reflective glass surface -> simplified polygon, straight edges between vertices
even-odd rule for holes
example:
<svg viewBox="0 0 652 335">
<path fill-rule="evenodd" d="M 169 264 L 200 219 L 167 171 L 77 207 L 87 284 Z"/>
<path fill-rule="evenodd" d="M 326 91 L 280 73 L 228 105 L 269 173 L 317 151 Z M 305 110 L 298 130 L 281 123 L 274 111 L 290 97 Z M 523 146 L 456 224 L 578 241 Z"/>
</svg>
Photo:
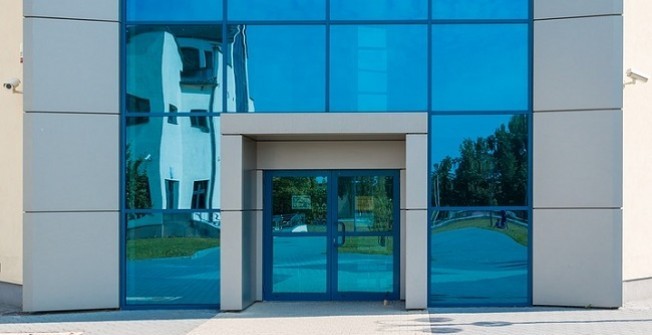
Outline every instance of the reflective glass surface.
<svg viewBox="0 0 652 335">
<path fill-rule="evenodd" d="M 186 213 L 171 213 L 127 214 L 126 247 L 126 301 L 128 305 L 203 304 L 220 304 L 220 213 L 188 212 Z"/>
<path fill-rule="evenodd" d="M 280 233 L 303 233 L 326 232 L 327 208 L 327 184 L 328 180 L 327 176 L 310 176 L 302 177 L 299 176 L 295 177 L 272 177 L 272 231 Z"/>
<path fill-rule="evenodd" d="M 338 249 L 338 292 L 378 292 L 390 294 L 394 291 L 394 257 L 393 238 L 390 236 L 349 236 Z"/>
<path fill-rule="evenodd" d="M 387 232 L 391 232 L 393 228 L 394 214 L 394 205 L 393 201 L 394 195 L 394 178 L 390 176 L 340 176 L 338 179 L 338 223 L 342 227 L 338 227 L 340 234 L 343 229 L 349 234 L 359 232 L 372 232 L 376 233 Z"/>
<path fill-rule="evenodd" d="M 228 20 L 321 20 L 325 19 L 325 0 L 276 0 L 272 1 L 268 0 L 228 0 Z"/>
<path fill-rule="evenodd" d="M 240 95 L 244 90 L 248 89 L 249 102 L 234 106 L 229 102 L 229 111 L 248 112 L 323 112 L 325 108 L 325 26 L 231 26 L 230 30 L 240 30 L 239 36 L 247 36 L 243 41 L 246 52 L 241 53 L 247 67 L 242 70 L 247 72 L 242 77 L 245 83 L 236 81 L 236 94 Z M 234 48 L 234 55 L 238 44 L 237 39 Z M 234 63 L 237 67 L 238 58 L 234 58 Z"/>
<path fill-rule="evenodd" d="M 527 110 L 529 94 L 528 73 L 528 29 L 526 24 L 487 24 L 457 25 L 434 25 L 432 35 L 432 103 L 434 111 L 486 111 L 509 110 Z"/>
<path fill-rule="evenodd" d="M 222 110 L 221 69 L 224 59 L 220 44 L 222 38 L 220 26 L 129 26 L 126 33 L 126 69 L 127 113 L 138 112 L 162 113 L 171 111 L 171 105 L 179 112 L 201 111 L 206 112 L 218 112 Z"/>
<path fill-rule="evenodd" d="M 433 19 L 525 19 L 529 17 L 529 0 L 432 0 L 432 13 Z"/>
<path fill-rule="evenodd" d="M 275 236 L 273 239 L 273 248 L 272 291 L 275 293 L 327 293 L 327 244 L 328 240 L 326 236 L 299 237 L 295 236 L 289 237 Z"/>
<path fill-rule="evenodd" d="M 125 171 L 126 197 L 125 201 L 127 209 L 216 209 L 220 207 L 220 166 L 219 162 L 220 150 L 219 136 L 220 122 L 219 117 L 198 116 L 194 117 L 176 116 L 176 124 L 169 123 L 165 117 L 137 117 L 127 118 L 126 137 L 126 154 Z"/>
<path fill-rule="evenodd" d="M 527 206 L 528 164 L 528 123 L 527 115 L 468 115 L 464 116 L 431 116 L 431 161 L 430 168 L 431 202 L 431 206 L 491 206 L 498 205 Z"/>
<path fill-rule="evenodd" d="M 430 225 L 430 301 L 431 305 L 487 305 L 491 304 L 512 305 L 528 304 L 528 276 L 529 262 L 528 249 L 529 223 L 527 211 L 498 210 L 494 211 L 463 210 L 461 211 L 434 211 Z"/>
<path fill-rule="evenodd" d="M 331 27 L 330 66 L 330 110 L 346 112 L 365 111 L 427 111 L 427 29 L 425 25 L 394 25 L 390 26 L 372 25 L 357 26 L 353 25 L 343 25 Z"/>
<path fill-rule="evenodd" d="M 185 0 L 181 1 L 177 0 L 126 0 L 126 13 L 128 21 L 203 21 L 218 20 L 222 18 L 222 0 Z"/>
<path fill-rule="evenodd" d="M 330 0 L 331 15 L 331 19 L 338 20 L 385 20 L 400 19 L 404 20 L 417 19 L 427 19 L 428 5 L 428 0 Z"/>
</svg>

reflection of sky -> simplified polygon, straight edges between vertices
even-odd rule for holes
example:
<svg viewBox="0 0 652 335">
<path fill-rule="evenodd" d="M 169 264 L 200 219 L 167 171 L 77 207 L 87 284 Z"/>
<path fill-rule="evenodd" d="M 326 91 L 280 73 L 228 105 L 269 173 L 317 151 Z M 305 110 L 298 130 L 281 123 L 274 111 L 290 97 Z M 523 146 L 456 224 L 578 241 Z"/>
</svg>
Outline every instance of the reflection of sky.
<svg viewBox="0 0 652 335">
<path fill-rule="evenodd" d="M 325 0 L 229 0 L 228 5 L 229 19 L 236 20 L 321 20 L 325 19 Z"/>
<path fill-rule="evenodd" d="M 438 19 L 486 19 L 490 18 L 497 19 L 524 19 L 528 17 L 529 13 L 529 0 L 433 0 L 433 4 L 432 8 L 433 14 L 433 18 Z"/>
<path fill-rule="evenodd" d="M 388 19 L 427 19 L 428 5 L 428 0 L 335 0 L 331 0 L 330 4 L 331 12 L 331 18 L 335 20 L 343 19 L 347 20 L 364 19 L 368 20 L 373 19 L 379 20 Z"/>
<path fill-rule="evenodd" d="M 512 115 L 470 115 L 465 116 L 433 116 L 431 119 L 431 170 L 433 164 L 438 163 L 446 156 L 459 157 L 459 148 L 464 139 L 471 138 L 473 141 L 479 137 L 487 137 L 493 134 L 503 123 L 507 127 L 508 122 Z"/>
<path fill-rule="evenodd" d="M 426 25 L 340 25 L 331 27 L 331 102 L 331 111 L 425 111 L 427 107 L 427 34 Z"/>
<path fill-rule="evenodd" d="M 257 111 L 295 111 L 299 112 L 324 111 L 325 104 L 325 28 L 321 26 L 247 26 L 248 61 L 250 96 L 254 100 Z"/>
<path fill-rule="evenodd" d="M 222 16 L 222 0 L 127 0 L 127 14 L 129 20 L 163 20 L 186 21 L 219 20 Z M 229 19 L 240 20 L 320 20 L 325 18 L 325 0 L 229 0 Z M 331 18 L 336 19 L 426 19 L 428 0 L 331 0 Z M 433 0 L 433 19 L 523 19 L 529 16 L 529 0 Z"/>
<path fill-rule="evenodd" d="M 222 0 L 217 0 L 127 0 L 127 19 L 131 21 L 197 21 L 218 20 L 222 18 Z"/>
<path fill-rule="evenodd" d="M 528 106 L 528 44 L 527 25 L 520 24 L 492 25 L 433 25 L 433 62 L 432 93 L 433 109 L 453 111 L 460 110 L 526 110 Z"/>
</svg>

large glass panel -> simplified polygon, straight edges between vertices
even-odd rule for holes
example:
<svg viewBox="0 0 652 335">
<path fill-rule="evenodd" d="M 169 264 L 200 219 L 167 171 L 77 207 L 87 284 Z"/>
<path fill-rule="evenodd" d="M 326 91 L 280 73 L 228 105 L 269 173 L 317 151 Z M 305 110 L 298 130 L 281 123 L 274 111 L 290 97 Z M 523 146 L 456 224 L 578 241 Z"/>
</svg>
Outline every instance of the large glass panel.
<svg viewBox="0 0 652 335">
<path fill-rule="evenodd" d="M 528 56 L 528 27 L 524 24 L 493 24 L 459 25 L 446 24 L 433 26 L 432 63 L 432 105 L 434 111 L 480 111 L 527 110 L 529 105 Z"/>
<path fill-rule="evenodd" d="M 387 294 L 388 299 L 394 291 L 394 245 L 392 236 L 348 236 L 338 250 L 338 292 L 370 292 L 383 293 Z"/>
<path fill-rule="evenodd" d="M 220 301 L 220 214 L 216 212 L 187 212 L 183 213 L 127 213 L 126 248 L 126 301 L 127 305 L 202 304 L 218 305 Z"/>
<path fill-rule="evenodd" d="M 434 19 L 525 19 L 529 17 L 529 4 L 530 0 L 433 0 L 432 13 Z"/>
<path fill-rule="evenodd" d="M 501 210 L 491 211 L 473 210 L 451 211 L 438 211 L 434 210 L 430 224 L 430 305 L 520 305 L 528 303 L 529 263 L 528 249 L 529 223 L 527 211 Z"/>
<path fill-rule="evenodd" d="M 203 115 L 192 117 L 176 116 L 177 124 L 169 123 L 165 117 L 127 117 L 126 138 L 126 160 L 125 171 L 126 197 L 125 201 L 127 209 L 217 209 L 220 205 L 220 177 L 219 165 L 220 147 L 219 140 L 220 118 Z M 202 120 L 197 122 L 193 124 L 193 120 Z"/>
<path fill-rule="evenodd" d="M 518 115 L 476 115 L 454 116 L 432 116 L 431 121 L 431 163 L 430 167 L 431 201 L 432 206 L 496 206 L 527 206 L 528 170 L 528 116 L 523 114 Z"/>
<path fill-rule="evenodd" d="M 235 95 L 242 98 L 243 103 L 235 104 L 229 99 L 228 110 L 242 112 L 323 112 L 325 108 L 325 26 L 240 26 L 231 26 L 229 31 L 236 31 L 233 46 L 235 74 L 243 73 L 240 78 L 229 82 L 229 88 L 236 84 Z"/>
<path fill-rule="evenodd" d="M 330 111 L 427 111 L 427 29 L 425 25 L 394 25 L 390 26 L 370 25 L 359 26 L 353 25 L 331 26 L 330 69 Z"/>
<path fill-rule="evenodd" d="M 331 19 L 340 20 L 385 20 L 400 19 L 405 20 L 428 19 L 428 0 L 331 0 L 330 6 L 331 10 Z"/>
<path fill-rule="evenodd" d="M 303 237 L 293 236 L 289 237 L 273 236 L 273 247 L 272 292 L 277 293 L 327 293 L 327 246 L 328 240 L 326 236 L 307 236 Z"/>
<path fill-rule="evenodd" d="M 196 109 L 205 112 L 218 112 L 222 110 L 221 69 L 224 59 L 221 44 L 221 26 L 199 26 L 131 26 L 126 28 L 126 100 L 128 113 L 140 113 L 189 112 Z"/>
<path fill-rule="evenodd" d="M 182 1 L 176 0 L 126 0 L 126 9 L 127 21 L 209 21 L 220 20 L 222 17 L 222 0 L 186 0 Z"/>
<path fill-rule="evenodd" d="M 282 233 L 303 233 L 326 232 L 327 208 L 327 176 L 321 176 L 291 177 L 272 177 L 272 231 Z"/>
<path fill-rule="evenodd" d="M 276 0 L 272 1 L 268 0 L 228 0 L 228 20 L 321 20 L 325 19 L 325 0 Z"/>
</svg>

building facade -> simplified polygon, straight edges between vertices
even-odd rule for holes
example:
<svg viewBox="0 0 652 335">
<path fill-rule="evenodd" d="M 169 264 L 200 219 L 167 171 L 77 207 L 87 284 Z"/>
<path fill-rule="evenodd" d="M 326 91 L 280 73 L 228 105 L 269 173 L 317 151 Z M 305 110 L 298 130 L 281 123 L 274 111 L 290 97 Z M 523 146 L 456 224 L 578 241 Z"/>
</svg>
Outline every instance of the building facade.
<svg viewBox="0 0 652 335">
<path fill-rule="evenodd" d="M 486 1 L 198 0 L 189 1 L 107 0 L 93 2 L 25 0 L 6 15 L 25 30 L 7 42 L 21 52 L 6 55 L 8 77 L 23 77 L 19 92 L 3 92 L 13 113 L 3 138 L 17 163 L 6 167 L 3 211 L 0 297 L 29 311 L 117 308 L 206 307 L 237 311 L 264 300 L 404 300 L 408 310 L 437 306 L 522 306 L 537 305 L 619 307 L 626 301 L 652 296 L 652 249 L 646 243 L 646 190 L 652 186 L 644 171 L 652 164 L 643 152 L 650 118 L 643 113 L 651 90 L 643 84 L 626 85 L 625 68 L 652 68 L 641 23 L 644 1 L 599 0 L 588 3 L 551 0 Z"/>
</svg>

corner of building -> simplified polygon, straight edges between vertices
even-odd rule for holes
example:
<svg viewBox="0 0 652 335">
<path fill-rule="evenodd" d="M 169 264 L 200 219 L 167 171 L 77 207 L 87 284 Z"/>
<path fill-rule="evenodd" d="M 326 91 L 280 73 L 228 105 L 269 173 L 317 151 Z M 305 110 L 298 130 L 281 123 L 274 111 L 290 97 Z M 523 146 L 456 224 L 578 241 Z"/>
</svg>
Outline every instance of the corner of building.
<svg viewBox="0 0 652 335">
<path fill-rule="evenodd" d="M 648 77 L 652 75 L 652 28 L 649 23 L 649 13 L 652 9 L 652 3 L 646 0 L 627 0 L 624 4 L 624 60 L 622 72 L 624 104 L 623 113 L 623 168 L 624 172 L 623 189 L 623 197 L 624 203 L 623 216 L 623 299 L 625 304 L 640 300 L 652 299 L 652 245 L 650 241 L 652 230 L 650 223 L 652 216 L 652 207 L 650 201 L 652 186 L 652 156 L 650 152 L 652 116 L 650 105 L 652 98 L 652 82 L 645 83 L 638 81 L 634 84 L 631 78 L 626 75 L 627 70 L 631 69 Z"/>
<path fill-rule="evenodd" d="M 19 0 L 8 0 L 3 2 L 2 11 L 0 11 L 0 31 L 4 32 L 2 47 L 0 51 L 0 79 L 4 85 L 0 89 L 0 111 L 3 115 L 0 124 L 0 144 L 2 148 L 0 171 L 0 227 L 0 303 L 16 307 L 22 307 L 23 262 L 22 243 L 22 201 L 23 186 L 22 182 L 23 142 L 23 71 L 22 60 L 23 26 L 23 2 Z M 19 84 L 15 87 L 7 88 L 4 83 Z"/>
</svg>

